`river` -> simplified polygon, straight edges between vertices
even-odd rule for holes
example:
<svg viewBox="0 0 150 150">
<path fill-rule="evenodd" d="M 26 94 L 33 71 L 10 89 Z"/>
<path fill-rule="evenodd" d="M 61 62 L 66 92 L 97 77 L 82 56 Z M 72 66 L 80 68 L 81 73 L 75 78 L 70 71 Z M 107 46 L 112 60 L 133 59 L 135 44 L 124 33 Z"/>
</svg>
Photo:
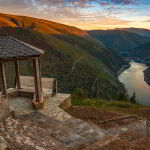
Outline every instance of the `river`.
<svg viewBox="0 0 150 150">
<path fill-rule="evenodd" d="M 150 87 L 144 80 L 144 75 L 143 71 L 148 67 L 144 64 L 135 62 L 130 62 L 131 66 L 131 67 L 125 70 L 120 74 L 118 78 L 119 78 L 120 82 L 122 82 L 125 86 L 128 92 L 129 96 L 133 95 L 134 90 L 136 94 L 136 99 L 138 103 L 143 105 L 146 106 L 150 106 Z"/>
</svg>

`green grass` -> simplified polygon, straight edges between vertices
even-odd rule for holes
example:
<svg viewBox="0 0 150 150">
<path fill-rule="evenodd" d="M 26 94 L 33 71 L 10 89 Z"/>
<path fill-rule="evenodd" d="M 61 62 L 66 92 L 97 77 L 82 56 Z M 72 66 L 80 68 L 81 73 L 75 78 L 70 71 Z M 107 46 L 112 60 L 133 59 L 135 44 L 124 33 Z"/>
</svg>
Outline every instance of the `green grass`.
<svg viewBox="0 0 150 150">
<path fill-rule="evenodd" d="M 77 98 L 73 97 L 72 100 L 72 104 L 76 106 L 89 106 L 94 107 L 107 108 L 111 108 L 109 109 L 114 108 L 138 108 L 142 107 L 141 105 L 137 104 L 133 104 L 128 101 L 108 101 L 101 99 L 85 98 Z"/>
<path fill-rule="evenodd" d="M 76 96 L 72 96 L 72 102 L 73 106 L 83 107 L 87 107 L 87 108 L 91 107 L 98 108 L 102 110 L 114 112 L 121 113 L 127 115 L 137 115 L 141 117 L 146 118 L 149 120 L 150 120 L 150 107 L 146 107 L 138 104 L 133 104 L 128 101 L 107 101 L 103 99 L 83 98 L 80 97 L 80 98 Z"/>
</svg>

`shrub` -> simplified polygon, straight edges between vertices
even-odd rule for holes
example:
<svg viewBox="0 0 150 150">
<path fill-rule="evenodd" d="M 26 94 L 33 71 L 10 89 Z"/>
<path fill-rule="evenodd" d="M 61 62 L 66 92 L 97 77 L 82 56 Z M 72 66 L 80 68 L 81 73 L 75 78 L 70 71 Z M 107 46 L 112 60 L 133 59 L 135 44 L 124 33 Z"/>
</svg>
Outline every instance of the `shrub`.
<svg viewBox="0 0 150 150">
<path fill-rule="evenodd" d="M 87 93 L 84 89 L 78 88 L 73 92 L 73 96 L 75 96 L 79 98 L 86 98 L 88 94 Z"/>
</svg>

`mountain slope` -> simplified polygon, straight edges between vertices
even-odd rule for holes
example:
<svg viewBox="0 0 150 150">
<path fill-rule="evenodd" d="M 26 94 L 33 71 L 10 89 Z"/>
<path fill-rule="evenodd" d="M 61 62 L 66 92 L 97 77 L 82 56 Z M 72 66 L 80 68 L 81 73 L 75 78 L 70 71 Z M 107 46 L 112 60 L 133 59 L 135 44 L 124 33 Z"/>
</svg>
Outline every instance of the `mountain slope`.
<svg viewBox="0 0 150 150">
<path fill-rule="evenodd" d="M 150 30 L 146 29 L 138 28 L 120 28 L 122 29 L 118 29 L 120 30 L 132 32 L 140 35 L 150 37 Z"/>
<path fill-rule="evenodd" d="M 37 31 L 48 34 L 66 34 L 83 35 L 87 35 L 87 33 L 86 32 L 75 27 L 69 26 L 62 24 L 61 24 L 54 22 L 41 19 L 34 18 L 23 16 L 17 16 L 4 14 L 0 14 L 0 27 L 19 27 L 33 29 L 36 31 Z"/>
<path fill-rule="evenodd" d="M 93 31 L 89 31 L 89 35 L 90 34 L 97 39 L 103 42 L 108 48 L 112 48 L 114 50 L 121 52 L 128 52 L 133 49 L 137 47 L 138 45 L 143 44 L 150 41 L 150 38 L 139 35 L 131 32 L 119 30 L 97 30 Z"/>
<path fill-rule="evenodd" d="M 114 99 L 118 98 L 121 93 L 125 93 L 125 90 L 123 86 L 116 77 L 116 73 L 123 65 L 128 63 L 123 60 L 119 55 L 112 51 L 106 48 L 103 43 L 97 40 L 92 37 L 86 32 L 80 29 L 73 27 L 45 20 L 28 17 L 0 14 L 0 35 L 7 34 L 12 36 L 23 41 L 38 47 L 46 51 L 46 54 L 41 58 L 42 66 L 42 72 L 43 76 L 50 77 L 55 77 L 58 79 L 59 91 L 64 92 L 73 92 L 77 88 L 81 88 L 88 92 L 88 96 L 93 97 L 99 97 L 103 98 Z M 31 63 L 27 62 L 21 64 L 21 72 L 28 75 L 32 74 L 32 68 Z M 7 79 L 10 83 L 12 81 L 12 77 L 8 76 L 13 73 L 12 72 L 13 65 L 9 64 L 7 71 Z"/>
<path fill-rule="evenodd" d="M 149 58 L 150 60 L 150 42 L 140 45 L 134 49 L 132 51 L 132 55 L 139 58 L 144 59 Z"/>
</svg>

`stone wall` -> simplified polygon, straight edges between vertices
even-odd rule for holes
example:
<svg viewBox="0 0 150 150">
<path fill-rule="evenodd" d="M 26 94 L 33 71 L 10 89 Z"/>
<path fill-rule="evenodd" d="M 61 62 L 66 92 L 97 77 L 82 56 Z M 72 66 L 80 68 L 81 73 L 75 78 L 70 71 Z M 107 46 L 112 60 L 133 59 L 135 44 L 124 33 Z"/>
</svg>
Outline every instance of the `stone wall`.
<svg viewBox="0 0 150 150">
<path fill-rule="evenodd" d="M 9 109 L 8 102 L 6 99 L 2 98 L 0 98 L 0 121 L 6 117 L 9 113 Z"/>
<path fill-rule="evenodd" d="M 67 99 L 64 99 L 66 100 L 62 103 L 61 103 L 59 107 L 65 110 L 66 109 L 72 106 L 71 97 L 70 95 Z"/>
<path fill-rule="evenodd" d="M 147 136 L 150 137 L 150 121 L 147 120 L 146 124 L 147 128 L 147 132 L 146 130 L 147 133 Z"/>
</svg>

